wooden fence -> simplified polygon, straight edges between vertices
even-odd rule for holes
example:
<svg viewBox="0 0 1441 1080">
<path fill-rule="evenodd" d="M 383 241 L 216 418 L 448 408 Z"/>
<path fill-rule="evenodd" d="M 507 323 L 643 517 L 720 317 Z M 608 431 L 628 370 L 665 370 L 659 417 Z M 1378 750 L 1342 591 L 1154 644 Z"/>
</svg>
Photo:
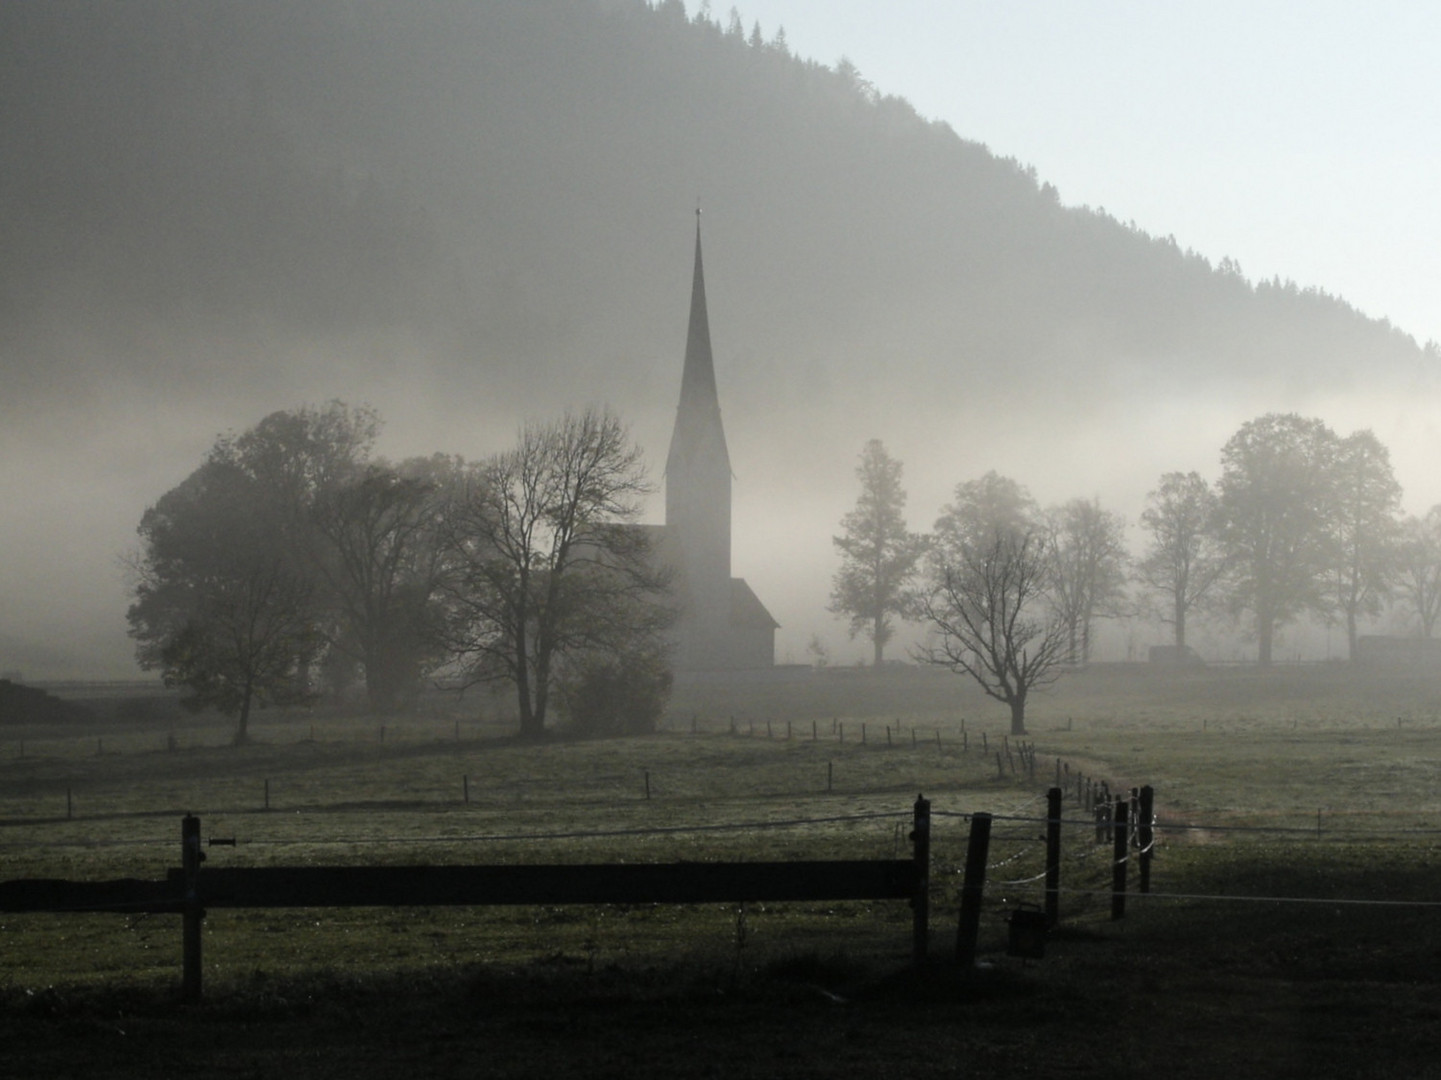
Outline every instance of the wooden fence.
<svg viewBox="0 0 1441 1080">
<path fill-rule="evenodd" d="M 182 987 L 186 1000 L 199 1000 L 202 991 L 201 930 L 206 909 L 215 908 L 544 905 L 562 904 L 723 903 L 909 899 L 913 910 L 912 958 L 917 965 L 926 961 L 929 937 L 931 805 L 923 796 L 914 803 L 911 859 L 652 864 L 267 867 L 200 869 L 204 860 L 199 818 L 188 814 L 182 821 L 182 865 L 160 880 L 71 881 L 33 878 L 0 883 L 0 911 L 166 913 L 182 915 Z M 1144 786 L 1127 798 L 1096 802 L 1084 832 L 1095 821 L 1095 844 L 1112 846 L 1111 919 L 1124 918 L 1130 857 L 1137 855 L 1139 893 L 1149 893 L 1154 836 L 1153 789 Z M 1020 956 L 1041 956 L 1046 932 L 1059 921 L 1063 789 L 1048 790 L 1046 817 L 1012 820 L 1046 823 L 1043 904 L 1011 910 L 1007 951 Z M 975 964 L 993 815 L 973 812 L 970 827 L 957 921 L 956 960 L 964 968 Z"/>
<path fill-rule="evenodd" d="M 182 985 L 185 999 L 199 1001 L 202 991 L 201 928 L 207 908 L 246 908 L 397 906 L 465 906 L 640 903 L 723 903 L 884 899 L 908 899 L 913 907 L 913 956 L 917 964 L 925 960 L 929 929 L 930 803 L 920 796 L 914 804 L 911 859 L 774 862 L 567 865 L 386 866 L 219 868 L 204 871 L 200 818 L 188 814 L 182 821 L 182 865 L 161 880 L 128 879 L 99 882 L 29 879 L 0 882 L 0 911 L 69 913 L 96 912 L 181 914 L 182 918 Z"/>
</svg>

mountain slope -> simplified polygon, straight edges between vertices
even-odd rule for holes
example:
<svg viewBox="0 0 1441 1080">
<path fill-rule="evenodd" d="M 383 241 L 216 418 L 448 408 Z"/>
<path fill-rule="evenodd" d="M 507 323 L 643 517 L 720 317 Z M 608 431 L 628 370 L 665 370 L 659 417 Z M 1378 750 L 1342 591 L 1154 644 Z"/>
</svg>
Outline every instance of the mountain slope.
<svg viewBox="0 0 1441 1080">
<path fill-rule="evenodd" d="M 506 443 L 518 418 L 602 398 L 632 419 L 658 470 L 678 386 L 693 209 L 702 203 L 720 390 L 737 457 L 737 565 L 800 640 L 821 627 L 833 524 L 848 505 L 854 456 L 867 437 L 885 438 L 914 477 L 917 525 L 926 525 L 951 484 L 993 467 L 1014 473 L 1046 500 L 1093 492 L 1133 505 L 1163 469 L 1206 467 L 1227 433 L 1262 408 L 1345 409 L 1336 422 L 1386 427 L 1398 406 L 1357 407 L 1363 385 L 1409 403 L 1433 392 L 1434 355 L 1335 298 L 1274 283 L 1255 286 L 1168 238 L 1151 238 L 1097 211 L 1068 207 L 1033 173 L 839 72 L 640 0 L 198 2 L 139 0 L 119 6 L 61 0 L 0 6 L 0 294 L 0 453 L 36 466 L 0 479 L 0 497 L 23 506 L 45 484 L 44 513 L 2 527 L 0 548 L 21 563 L 63 533 L 95 592 L 117 596 L 112 561 L 145 506 L 192 468 L 217 430 L 248 426 L 269 410 L 333 396 L 374 403 L 392 422 L 393 454 L 447 450 L 476 456 Z M 9 612 L 31 609 L 71 584 L 19 575 L 1 588 Z M 808 583 L 785 602 L 765 594 L 798 576 Z M 119 619 L 109 598 L 90 609 Z"/>
</svg>

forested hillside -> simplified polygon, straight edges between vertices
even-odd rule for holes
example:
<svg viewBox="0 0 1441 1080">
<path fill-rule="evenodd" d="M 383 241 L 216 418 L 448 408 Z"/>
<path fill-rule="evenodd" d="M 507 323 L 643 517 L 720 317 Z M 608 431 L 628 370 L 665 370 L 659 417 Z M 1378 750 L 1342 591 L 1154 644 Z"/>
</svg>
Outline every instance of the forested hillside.
<svg viewBox="0 0 1441 1080">
<path fill-rule="evenodd" d="M 917 524 L 927 525 L 949 485 L 993 467 L 1015 472 L 1045 497 L 1101 492 L 1136 501 L 1163 469 L 1204 467 L 1228 432 L 1263 408 L 1311 409 L 1375 386 L 1405 401 L 1432 392 L 1437 355 L 1325 293 L 1249 281 L 1220 252 L 1192 253 L 1181 239 L 1147 236 L 1098 209 L 1075 208 L 1031 170 L 870 86 L 854 68 L 793 57 L 772 29 L 725 18 L 688 20 L 676 0 L 481 0 L 475 3 L 336 0 L 53 2 L 0 5 L 0 410 L 6 459 L 46 463 L 43 478 L 6 476 L 0 495 L 16 506 L 44 486 L 43 506 L 0 531 L 0 548 L 19 566 L 64 531 L 91 584 L 87 603 L 120 626 L 113 562 L 145 504 L 185 472 L 218 429 L 242 429 L 272 409 L 335 397 L 372 403 L 392 422 L 396 453 L 481 453 L 509 441 L 518 419 L 603 400 L 633 422 L 659 470 L 679 380 L 694 207 L 703 206 L 713 337 L 737 474 L 737 565 L 797 634 L 821 625 L 833 525 L 847 503 L 854 456 L 870 436 L 892 443 L 917 479 Z M 3 586 L 6 610 L 32 613 L 53 590 L 32 572 Z M 821 588 L 783 602 L 764 595 L 793 577 L 787 566 L 804 565 Z M 9 635 L 55 639 L 7 614 Z M 1053 481 L 1036 473 L 1063 460 Z"/>
</svg>

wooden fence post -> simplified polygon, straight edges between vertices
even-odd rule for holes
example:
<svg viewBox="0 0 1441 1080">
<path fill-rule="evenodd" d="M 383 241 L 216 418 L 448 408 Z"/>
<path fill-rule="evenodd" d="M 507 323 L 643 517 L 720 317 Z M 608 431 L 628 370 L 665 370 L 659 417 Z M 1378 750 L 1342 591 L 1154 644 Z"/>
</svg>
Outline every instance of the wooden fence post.
<svg viewBox="0 0 1441 1080">
<path fill-rule="evenodd" d="M 916 891 L 912 899 L 913 915 L 913 961 L 918 966 L 926 963 L 928 948 L 930 820 L 930 801 L 918 794 L 914 807 L 914 822 L 911 837 L 917 876 Z"/>
<path fill-rule="evenodd" d="M 1121 920 L 1125 913 L 1127 866 L 1128 856 L 1128 826 L 1129 804 L 1126 799 L 1117 798 L 1114 805 L 1113 852 L 1113 887 L 1111 920 Z"/>
<path fill-rule="evenodd" d="M 1140 788 L 1138 833 L 1139 853 L 1139 879 L 1138 888 L 1140 893 L 1147 894 L 1150 890 L 1150 873 L 1154 844 L 1154 790 L 1149 784 Z"/>
<path fill-rule="evenodd" d="M 968 968 L 974 966 L 979 928 L 979 922 L 987 863 L 992 817 L 987 813 L 977 813 L 972 816 L 962 888 L 957 937 L 956 956 L 958 965 Z"/>
<path fill-rule="evenodd" d="M 182 998 L 188 1003 L 199 1003 L 202 993 L 202 922 L 204 913 L 199 896 L 199 869 L 205 853 L 201 850 L 200 818 L 187 814 L 182 821 L 182 866 L 184 885 L 184 897 L 182 939 L 183 952 L 182 967 Z"/>
<path fill-rule="evenodd" d="M 1059 879 L 1061 844 L 1062 804 L 1063 790 L 1058 785 L 1048 790 L 1048 812 L 1046 842 L 1045 888 L 1045 913 L 1047 925 L 1053 927 L 1059 922 Z"/>
</svg>

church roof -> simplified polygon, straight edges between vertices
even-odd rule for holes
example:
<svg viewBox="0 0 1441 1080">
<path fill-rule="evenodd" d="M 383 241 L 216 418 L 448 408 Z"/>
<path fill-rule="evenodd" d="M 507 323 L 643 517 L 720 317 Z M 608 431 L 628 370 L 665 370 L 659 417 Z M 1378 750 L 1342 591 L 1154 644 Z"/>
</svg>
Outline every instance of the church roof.
<svg viewBox="0 0 1441 1080">
<path fill-rule="evenodd" d="M 775 629 L 781 625 L 774 619 L 745 580 L 740 578 L 731 578 L 731 625 Z"/>
</svg>

